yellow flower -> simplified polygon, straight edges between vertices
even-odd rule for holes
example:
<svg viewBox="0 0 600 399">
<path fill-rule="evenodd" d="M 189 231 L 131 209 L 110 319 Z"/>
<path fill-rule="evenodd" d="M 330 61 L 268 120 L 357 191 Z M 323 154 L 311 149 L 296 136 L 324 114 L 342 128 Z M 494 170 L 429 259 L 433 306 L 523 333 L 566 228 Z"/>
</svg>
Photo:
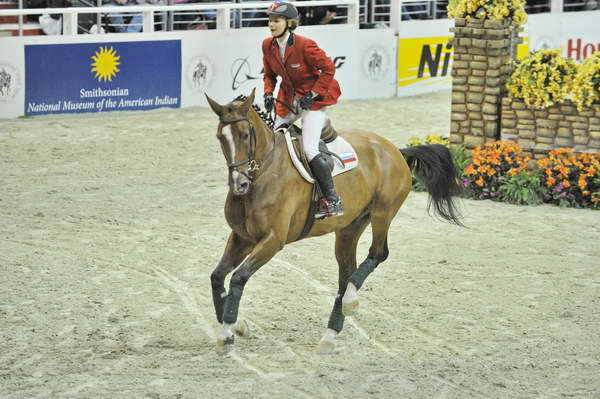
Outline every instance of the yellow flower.
<svg viewBox="0 0 600 399">
<path fill-rule="evenodd" d="M 507 84 L 510 96 L 521 99 L 528 105 L 541 109 L 549 106 L 557 102 L 564 101 L 571 93 L 576 72 L 578 67 L 572 60 L 561 57 L 561 49 L 553 49 L 549 50 L 542 50 L 532 53 L 518 62 L 513 62 L 514 70 Z"/>
<path fill-rule="evenodd" d="M 417 146 L 422 144 L 420 139 L 416 137 L 412 137 L 408 139 L 409 146 Z"/>
<path fill-rule="evenodd" d="M 447 9 L 449 18 L 471 18 L 484 19 L 501 20 L 510 19 L 516 24 L 521 25 L 525 23 L 527 19 L 527 15 L 524 8 L 525 4 L 525 0 L 511 0 L 513 1 L 499 0 L 492 1 L 484 0 L 451 0 L 448 5 Z"/>
<path fill-rule="evenodd" d="M 596 52 L 591 56 L 585 59 L 579 67 L 574 79 L 572 94 L 573 101 L 581 112 L 584 108 L 589 108 L 595 103 L 600 102 L 600 52 Z"/>
</svg>

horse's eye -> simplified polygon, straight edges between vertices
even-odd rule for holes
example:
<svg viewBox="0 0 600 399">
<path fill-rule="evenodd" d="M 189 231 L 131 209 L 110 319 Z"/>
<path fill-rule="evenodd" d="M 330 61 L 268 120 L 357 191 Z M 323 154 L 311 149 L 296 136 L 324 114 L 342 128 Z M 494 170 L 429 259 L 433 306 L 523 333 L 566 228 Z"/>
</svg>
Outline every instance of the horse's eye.
<svg viewBox="0 0 600 399">
<path fill-rule="evenodd" d="M 243 140 L 247 140 L 249 136 L 246 132 L 242 137 Z"/>
</svg>

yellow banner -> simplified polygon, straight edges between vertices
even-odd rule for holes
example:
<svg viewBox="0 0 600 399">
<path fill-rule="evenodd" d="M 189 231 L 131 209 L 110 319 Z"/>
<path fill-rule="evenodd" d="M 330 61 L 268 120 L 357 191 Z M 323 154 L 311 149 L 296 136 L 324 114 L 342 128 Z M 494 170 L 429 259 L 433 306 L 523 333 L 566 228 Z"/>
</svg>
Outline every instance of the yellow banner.
<svg viewBox="0 0 600 399">
<path fill-rule="evenodd" d="M 398 64 L 398 87 L 406 86 L 421 82 L 426 84 L 425 80 L 432 80 L 431 84 L 450 77 L 450 65 L 453 58 L 452 47 L 450 43 L 452 37 L 448 36 L 441 37 L 414 38 L 404 39 L 399 39 Z"/>
</svg>

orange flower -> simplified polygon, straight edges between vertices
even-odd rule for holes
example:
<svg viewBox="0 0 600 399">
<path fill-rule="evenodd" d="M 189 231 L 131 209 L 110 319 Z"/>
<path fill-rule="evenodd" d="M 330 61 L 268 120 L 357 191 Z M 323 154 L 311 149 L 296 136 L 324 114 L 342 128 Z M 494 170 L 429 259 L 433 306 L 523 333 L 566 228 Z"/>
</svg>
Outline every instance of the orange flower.
<svg viewBox="0 0 600 399">
<path fill-rule="evenodd" d="M 578 185 L 581 190 L 582 190 L 586 187 L 587 183 L 585 176 L 586 175 L 581 175 L 578 180 Z"/>
<path fill-rule="evenodd" d="M 586 190 L 581 193 L 585 196 L 588 196 L 590 193 L 590 191 Z"/>
<path fill-rule="evenodd" d="M 570 182 L 567 180 L 563 180 L 562 183 L 563 187 L 566 187 L 567 188 L 571 186 Z"/>
<path fill-rule="evenodd" d="M 473 166 L 473 163 L 470 163 L 465 169 L 465 174 L 468 176 L 474 175 L 476 172 Z"/>
<path fill-rule="evenodd" d="M 484 185 L 484 181 L 482 176 L 480 176 L 476 181 L 475 183 L 479 186 L 482 187 Z"/>
<path fill-rule="evenodd" d="M 556 181 L 555 180 L 553 177 L 548 177 L 547 181 L 546 183 L 548 187 L 550 187 L 554 185 Z"/>
</svg>

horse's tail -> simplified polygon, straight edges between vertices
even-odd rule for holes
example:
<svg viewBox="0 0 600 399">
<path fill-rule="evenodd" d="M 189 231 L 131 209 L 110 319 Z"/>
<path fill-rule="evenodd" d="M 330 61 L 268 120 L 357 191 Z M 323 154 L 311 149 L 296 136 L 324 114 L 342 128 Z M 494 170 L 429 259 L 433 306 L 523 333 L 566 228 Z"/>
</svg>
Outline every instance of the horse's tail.
<svg viewBox="0 0 600 399">
<path fill-rule="evenodd" d="M 451 223 L 461 226 L 463 226 L 461 220 L 462 216 L 459 211 L 453 197 L 459 195 L 462 190 L 457 183 L 455 170 L 452 155 L 448 148 L 440 144 L 416 146 L 400 149 L 408 164 L 420 181 L 425 184 L 430 195 L 428 206 L 428 212 L 433 204 L 434 210 L 434 214 Z"/>
</svg>

